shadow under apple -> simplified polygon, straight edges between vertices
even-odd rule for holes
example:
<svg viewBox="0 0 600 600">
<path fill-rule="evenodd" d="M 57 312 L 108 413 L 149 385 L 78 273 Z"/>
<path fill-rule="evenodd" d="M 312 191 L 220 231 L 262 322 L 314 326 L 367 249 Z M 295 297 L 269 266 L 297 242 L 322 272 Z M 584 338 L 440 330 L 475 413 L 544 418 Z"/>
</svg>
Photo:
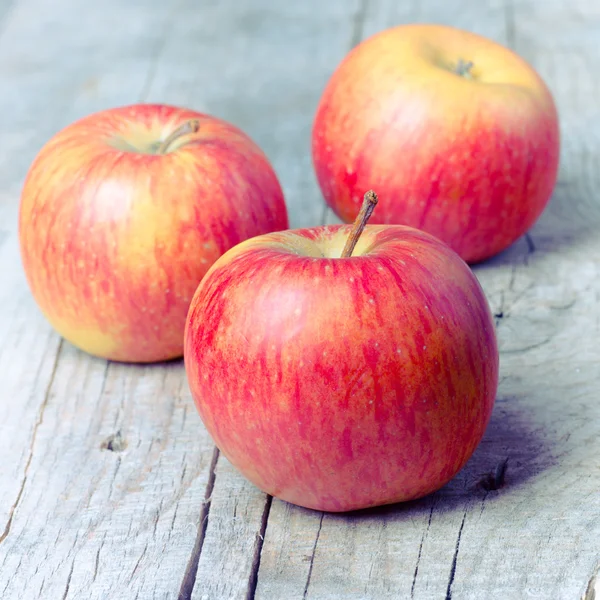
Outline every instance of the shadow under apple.
<svg viewBox="0 0 600 600">
<path fill-rule="evenodd" d="M 484 437 L 472 456 L 460 472 L 449 482 L 439 490 L 425 497 L 413 501 L 330 515 L 334 518 L 346 518 L 350 517 L 362 519 L 378 518 L 404 519 L 415 513 L 429 512 L 433 504 L 443 512 L 458 510 L 463 511 L 467 502 L 485 498 L 487 503 L 508 493 L 515 487 L 524 485 L 527 481 L 556 464 L 556 454 L 553 450 L 553 441 L 547 430 L 543 430 L 529 407 L 523 407 L 516 396 L 501 396 L 496 401 L 494 410 Z"/>
<path fill-rule="evenodd" d="M 596 193 L 579 181 L 570 179 L 567 173 L 561 173 L 552 197 L 545 209 L 536 222 L 528 231 L 505 250 L 492 257 L 470 266 L 476 271 L 480 269 L 491 269 L 520 262 L 525 259 L 532 262 L 539 260 L 539 255 L 551 253 L 556 255 L 576 253 L 590 243 L 594 243 L 598 238 L 597 234 L 600 223 L 600 204 L 596 200 Z"/>
</svg>

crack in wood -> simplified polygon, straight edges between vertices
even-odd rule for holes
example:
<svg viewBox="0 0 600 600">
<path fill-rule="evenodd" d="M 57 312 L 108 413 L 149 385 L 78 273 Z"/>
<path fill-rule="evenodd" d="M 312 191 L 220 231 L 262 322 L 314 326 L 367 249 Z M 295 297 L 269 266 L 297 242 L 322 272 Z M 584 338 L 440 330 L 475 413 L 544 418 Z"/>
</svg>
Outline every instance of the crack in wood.
<svg viewBox="0 0 600 600">
<path fill-rule="evenodd" d="M 64 593 L 62 597 L 62 600 L 66 600 L 67 596 L 68 596 L 70 587 L 71 580 L 74 569 L 75 558 L 73 558 L 67 580 Z"/>
<path fill-rule="evenodd" d="M 92 581 L 93 583 L 96 579 L 98 574 L 99 566 L 100 553 L 103 547 L 106 540 L 106 531 L 103 536 L 103 538 L 97 551 L 95 559 L 93 576 Z"/>
<path fill-rule="evenodd" d="M 372 573 L 375 565 L 375 561 L 371 561 L 368 574 L 367 581 L 368 582 L 364 593 L 368 593 L 369 585 L 372 580 Z M 382 530 L 383 532 L 383 527 Z"/>
<path fill-rule="evenodd" d="M 141 554 L 136 562 L 129 579 L 131 583 L 132 582 L 137 571 L 141 563 L 141 562 L 146 554 L 148 547 L 148 543 L 146 543 Z"/>
<path fill-rule="evenodd" d="M 184 431 L 186 426 L 188 413 L 188 405 L 184 403 L 183 410 L 181 426 L 181 430 L 179 431 Z M 184 455 L 185 457 L 185 452 Z"/>
<path fill-rule="evenodd" d="M 182 458 L 182 464 L 183 464 L 181 477 L 180 478 L 180 483 L 183 484 L 187 471 L 187 462 L 186 464 L 187 456 L 187 452 L 184 451 Z"/>
<path fill-rule="evenodd" d="M 452 586 L 454 581 L 461 538 L 468 510 L 466 508 L 465 510 L 459 530 L 456 543 L 455 550 L 452 562 L 451 567 L 447 589 L 446 593 L 445 600 L 452 600 Z"/>
<path fill-rule="evenodd" d="M 216 477 L 216 468 L 219 456 L 219 450 L 215 446 L 211 461 L 203 506 L 200 515 L 200 521 L 196 540 L 185 571 L 178 596 L 178 600 L 190 600 L 195 585 L 198 566 L 207 528 L 211 503 L 211 499 Z"/>
<path fill-rule="evenodd" d="M 48 384 L 45 391 L 44 396 L 32 434 L 28 457 L 24 468 L 23 477 L 16 499 L 10 509 L 8 519 L 2 534 L 0 534 L 0 543 L 2 543 L 9 535 L 15 513 L 23 495 L 29 470 L 32 462 L 38 429 L 43 424 L 44 415 L 49 399 L 51 390 L 57 371 L 59 359 L 63 345 L 63 340 L 61 339 L 58 345 Z"/>
<path fill-rule="evenodd" d="M 433 514 L 435 506 L 435 501 L 431 507 L 427 527 L 425 531 L 424 531 L 420 542 L 416 564 L 413 576 L 413 579 L 411 587 L 411 599 L 414 598 L 414 593 L 418 572 L 424 541 L 430 529 Z"/>
<path fill-rule="evenodd" d="M 500 354 L 513 354 L 511 355 L 527 352 L 531 350 L 542 346 L 548 343 L 551 339 L 551 336 L 541 340 L 537 342 L 520 347 L 511 349 L 504 349 L 500 350 Z"/>
<path fill-rule="evenodd" d="M 169 532 L 169 538 L 175 530 L 175 524 L 178 511 L 180 505 L 178 501 L 175 505 L 173 516 L 173 517 L 171 521 Z M 156 531 L 156 526 L 155 529 Z"/>
<path fill-rule="evenodd" d="M 596 591 L 598 575 L 600 571 L 600 566 L 595 569 L 595 571 L 587 584 L 586 590 L 581 600 L 596 600 Z"/>
<path fill-rule="evenodd" d="M 154 518 L 153 521 L 153 531 L 152 535 L 153 539 L 156 539 L 157 529 L 158 524 L 160 519 L 160 517 L 163 511 L 163 499 L 161 499 Z"/>
<path fill-rule="evenodd" d="M 312 551 L 307 578 L 303 594 L 303 600 L 307 598 L 308 591 L 311 579 L 313 569 L 314 559 L 316 554 L 316 550 L 320 535 L 324 516 L 324 513 L 321 513 L 319 525 L 313 546 Z"/>
<path fill-rule="evenodd" d="M 0 597 L 4 598 L 5 596 L 6 591 L 11 582 L 11 578 L 7 578 L 5 585 L 2 591 L 2 596 L 0 596 Z M 41 596 L 41 592 L 45 581 L 43 578 L 42 583 L 38 596 L 42 597 Z"/>
<path fill-rule="evenodd" d="M 120 456 L 118 456 L 116 461 L 114 470 L 113 475 L 110 481 L 108 495 L 108 499 L 112 499 L 114 487 L 115 482 L 121 465 L 122 460 Z"/>
<path fill-rule="evenodd" d="M 252 565 L 246 597 L 246 600 L 254 600 L 258 581 L 258 574 L 260 567 L 261 557 L 267 525 L 273 498 L 269 495 L 267 495 L 265 504 L 261 518 L 261 523 L 259 533 L 257 533 L 254 555 L 253 554 Z"/>
</svg>

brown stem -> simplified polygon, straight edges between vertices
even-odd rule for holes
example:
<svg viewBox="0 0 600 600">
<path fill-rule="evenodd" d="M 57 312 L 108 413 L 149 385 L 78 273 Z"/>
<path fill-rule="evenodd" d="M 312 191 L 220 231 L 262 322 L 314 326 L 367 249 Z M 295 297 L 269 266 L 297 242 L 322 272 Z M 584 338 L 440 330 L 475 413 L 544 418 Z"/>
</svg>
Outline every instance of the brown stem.
<svg viewBox="0 0 600 600">
<path fill-rule="evenodd" d="M 459 59 L 454 71 L 458 75 L 470 79 L 472 78 L 471 70 L 475 64 L 471 61 L 466 61 L 462 59 Z"/>
<path fill-rule="evenodd" d="M 172 144 L 181 137 L 195 133 L 199 130 L 200 124 L 199 119 L 191 119 L 181 125 L 172 132 L 162 141 L 157 150 L 158 154 L 166 154 Z"/>
<path fill-rule="evenodd" d="M 342 258 L 346 258 L 350 257 L 378 201 L 378 198 L 376 194 L 373 190 L 370 190 L 365 193 L 363 203 L 359 212 L 355 220 L 341 255 Z"/>
</svg>

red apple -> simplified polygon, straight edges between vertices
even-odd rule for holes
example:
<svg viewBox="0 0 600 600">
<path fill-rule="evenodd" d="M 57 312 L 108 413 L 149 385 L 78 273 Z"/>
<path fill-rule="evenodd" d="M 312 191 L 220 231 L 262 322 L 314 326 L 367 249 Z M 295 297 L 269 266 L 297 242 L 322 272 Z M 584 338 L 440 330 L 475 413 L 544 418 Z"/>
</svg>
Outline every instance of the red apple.
<svg viewBox="0 0 600 600">
<path fill-rule="evenodd" d="M 552 95 L 536 71 L 512 51 L 484 37 L 448 26 L 412 24 L 387 29 L 362 42 L 345 57 L 327 84 L 317 108 L 312 135 L 313 161 L 321 191 L 334 212 L 345 222 L 351 222 L 358 212 L 364 188 L 374 187 L 389 200 L 375 215 L 373 223 L 405 224 L 427 231 L 450 245 L 466 261 L 472 263 L 488 258 L 508 247 L 534 224 L 547 204 L 556 182 L 559 159 L 559 123 Z"/>
<path fill-rule="evenodd" d="M 61 130 L 43 147 L 30 168 L 22 191 L 19 231 L 24 269 L 34 297 L 49 322 L 63 337 L 86 352 L 117 361 L 152 362 L 182 356 L 185 319 L 193 293 L 209 267 L 222 253 L 249 237 L 289 227 L 281 186 L 266 156 L 241 130 L 217 118 L 182 108 L 161 105 L 143 104 L 110 109 L 86 117 Z"/>
<path fill-rule="evenodd" d="M 195 403 L 205 426 L 226 458 L 247 478 L 265 492 L 301 506 L 328 511 L 345 511 L 418 498 L 440 488 L 461 469 L 481 440 L 491 414 L 498 383 L 498 353 L 493 321 L 486 298 L 474 274 L 455 252 L 432 235 L 406 226 L 367 225 L 351 257 L 341 255 L 351 228 L 338 225 L 265 234 L 239 244 L 216 261 L 194 294 L 186 324 L 184 355 L 187 375 Z"/>
</svg>

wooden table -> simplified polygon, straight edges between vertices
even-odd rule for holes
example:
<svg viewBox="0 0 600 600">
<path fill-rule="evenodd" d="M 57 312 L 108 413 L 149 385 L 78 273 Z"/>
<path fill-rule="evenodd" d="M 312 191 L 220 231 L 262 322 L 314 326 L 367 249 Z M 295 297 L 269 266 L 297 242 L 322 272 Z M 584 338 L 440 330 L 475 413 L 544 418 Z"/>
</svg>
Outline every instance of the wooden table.
<svg viewBox="0 0 600 600">
<path fill-rule="evenodd" d="M 600 262 L 600 150 L 600 5 L 597 0 L 311 0 L 300 2 L 257 0 L 102 0 L 1 0 L 0 5 L 0 354 L 0 596 L 2 600 L 297 599 L 497 599 L 592 600 L 600 558 Z M 501 384 L 488 434 L 464 470 L 441 491 L 420 501 L 352 515 L 320 514 L 271 499 L 246 482 L 214 448 L 191 402 L 182 362 L 161 366 L 133 367 L 90 358 L 61 340 L 41 317 L 28 291 L 20 264 L 16 224 L 20 189 L 28 166 L 43 143 L 62 126 L 95 110 L 138 101 L 162 101 L 190 106 L 231 120 L 250 134 L 269 154 L 284 186 L 293 228 L 331 221 L 315 184 L 309 153 L 310 123 L 322 88 L 337 63 L 358 40 L 394 23 L 431 20 L 472 29 L 513 47 L 537 67 L 555 94 L 561 117 L 563 140 L 560 178 L 550 206 L 530 234 L 500 256 L 474 269 L 496 314 L 501 354 Z M 508 458 L 504 486 L 486 491 L 485 481 Z"/>
</svg>

